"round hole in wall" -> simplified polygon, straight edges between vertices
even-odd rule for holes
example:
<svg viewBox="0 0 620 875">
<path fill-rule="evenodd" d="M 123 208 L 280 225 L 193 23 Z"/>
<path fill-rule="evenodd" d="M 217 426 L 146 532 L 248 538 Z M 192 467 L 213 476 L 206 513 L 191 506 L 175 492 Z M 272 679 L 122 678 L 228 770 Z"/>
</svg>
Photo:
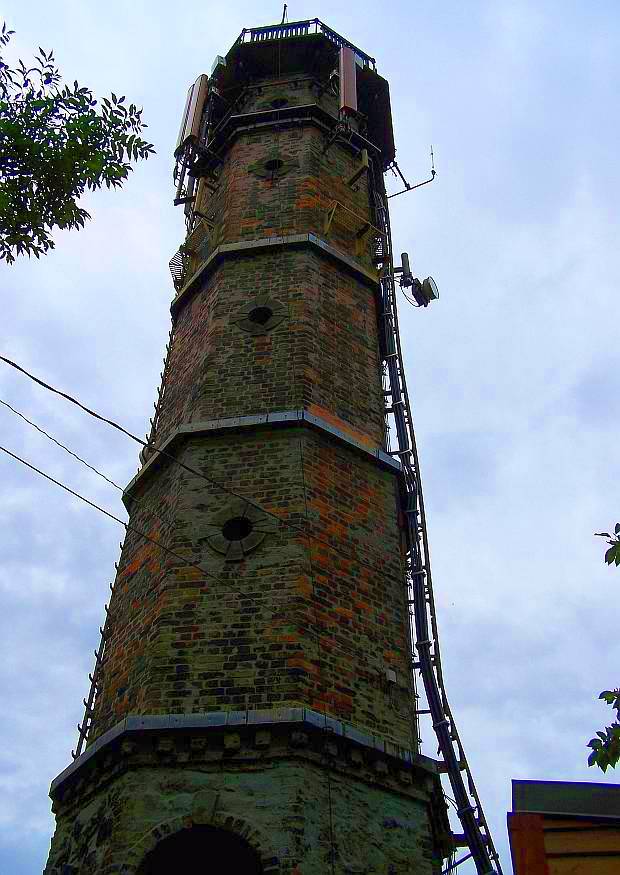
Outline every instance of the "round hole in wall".
<svg viewBox="0 0 620 875">
<path fill-rule="evenodd" d="M 229 541 L 241 541 L 250 535 L 253 529 L 253 525 L 251 521 L 245 517 L 238 516 L 227 520 L 222 527 L 222 535 Z"/>
<path fill-rule="evenodd" d="M 259 306 L 254 309 L 248 314 L 247 319 L 252 323 L 263 326 L 273 317 L 273 310 L 267 306 Z"/>
<path fill-rule="evenodd" d="M 288 105 L 289 102 L 287 98 L 282 97 L 278 97 L 271 101 L 271 108 L 278 109 Z"/>
<path fill-rule="evenodd" d="M 284 162 L 280 159 L 274 158 L 276 159 L 271 159 L 264 163 L 265 169 L 270 172 L 276 172 L 284 166 Z"/>
</svg>

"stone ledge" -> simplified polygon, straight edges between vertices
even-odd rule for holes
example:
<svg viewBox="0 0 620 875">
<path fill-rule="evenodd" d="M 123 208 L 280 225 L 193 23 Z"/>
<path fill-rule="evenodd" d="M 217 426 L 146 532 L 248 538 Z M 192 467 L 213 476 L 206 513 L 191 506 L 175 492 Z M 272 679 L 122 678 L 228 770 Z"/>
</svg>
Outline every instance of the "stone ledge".
<svg viewBox="0 0 620 875">
<path fill-rule="evenodd" d="M 232 430 L 261 427 L 306 425 L 330 436 L 373 459 L 377 464 L 399 474 L 402 470 L 401 463 L 381 449 L 371 449 L 321 417 L 301 408 L 300 410 L 280 411 L 267 414 L 259 414 L 225 418 L 181 425 L 169 436 L 158 452 L 154 452 L 124 490 L 123 501 L 128 511 L 131 505 L 131 493 L 147 474 L 151 472 L 156 464 L 166 460 L 164 454 L 172 454 L 178 443 L 186 438 Z"/>
<path fill-rule="evenodd" d="M 254 240 L 222 244 L 214 250 L 173 299 L 170 310 L 174 320 L 180 308 L 196 289 L 199 282 L 205 279 L 209 274 L 223 259 L 237 257 L 278 247 L 309 247 L 336 261 L 364 282 L 369 284 L 375 289 L 379 287 L 378 273 L 369 270 L 349 256 L 331 246 L 313 233 L 278 236 L 271 236 Z"/>
<path fill-rule="evenodd" d="M 296 748 L 309 745 L 309 738 L 327 733 L 329 743 L 362 750 L 371 761 L 377 774 L 408 774 L 413 770 L 426 774 L 432 780 L 439 782 L 438 766 L 435 760 L 407 749 L 381 737 L 364 732 L 340 720 L 304 707 L 184 714 L 128 716 L 89 745 L 83 753 L 51 782 L 50 795 L 53 799 L 69 784 L 78 779 L 85 766 L 101 759 L 107 759 L 113 750 L 119 748 L 126 753 L 140 739 L 149 734 L 161 734 L 169 738 L 171 733 L 204 735 L 213 732 L 222 738 L 222 747 L 234 751 L 242 745 L 231 736 L 240 733 L 262 733 L 270 728 L 291 734 L 291 745 Z M 174 745 L 160 745 L 158 751 L 163 754 L 172 752 Z M 262 743 L 253 743 L 256 748 L 270 745 Z M 355 758 L 350 756 L 350 761 L 355 764 Z M 401 783 L 408 783 L 401 777 Z"/>
</svg>

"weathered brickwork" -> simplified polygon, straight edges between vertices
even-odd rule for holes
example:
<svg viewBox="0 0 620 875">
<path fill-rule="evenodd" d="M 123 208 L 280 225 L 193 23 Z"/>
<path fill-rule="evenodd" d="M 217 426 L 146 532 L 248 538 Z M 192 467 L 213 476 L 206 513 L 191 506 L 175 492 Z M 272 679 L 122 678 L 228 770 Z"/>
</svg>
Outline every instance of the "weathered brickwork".
<svg viewBox="0 0 620 875">
<path fill-rule="evenodd" d="M 406 619 L 394 476 L 348 447 L 307 429 L 289 428 L 191 440 L 180 458 L 185 464 L 262 507 L 274 530 L 240 563 L 228 561 L 209 544 L 213 518 L 231 503 L 231 495 L 201 477 L 166 462 L 160 474 L 147 482 L 132 516 L 133 525 L 156 536 L 162 531 L 164 544 L 197 567 L 189 567 L 129 533 L 119 565 L 103 688 L 97 702 L 96 731 L 90 741 L 128 714 L 184 713 L 305 703 L 412 747 Z M 152 508 L 167 508 L 165 529 L 152 519 Z M 386 682 L 386 669 L 397 671 L 397 684 Z"/>
<path fill-rule="evenodd" d="M 184 280 L 172 304 L 173 336 L 151 441 L 173 457 L 157 455 L 152 445 L 141 457 L 145 464 L 124 495 L 130 518 L 109 609 L 104 657 L 86 750 L 51 787 L 57 826 L 45 875 L 152 875 L 151 862 L 167 838 L 204 826 L 238 836 L 263 875 L 439 875 L 449 846 L 447 814 L 435 763 L 417 753 L 398 464 L 385 453 L 377 245 L 368 175 L 360 171 L 366 139 L 351 148 L 351 132 L 365 131 L 363 118 L 350 119 L 349 137 L 334 138 L 339 103 L 333 87 L 339 52 L 330 40 L 315 34 L 284 67 L 269 47 L 249 45 L 236 70 L 245 92 L 233 81 L 231 115 L 217 126 L 218 171 L 199 183 L 196 205 L 203 224 L 188 235 Z M 373 112 L 387 112 L 384 89 Z"/>
<path fill-rule="evenodd" d="M 346 254 L 356 256 L 355 233 L 363 224 L 355 216 L 371 222 L 368 186 L 365 175 L 352 188 L 347 183 L 359 165 L 359 158 L 339 147 L 325 150 L 325 134 L 314 125 L 301 123 L 293 127 L 276 126 L 275 136 L 273 125 L 250 132 L 237 133 L 224 157 L 215 192 L 203 185 L 198 208 L 216 225 L 210 236 L 210 249 L 222 243 L 252 240 L 267 236 L 300 233 L 314 233 L 325 237 L 325 218 L 328 210 L 335 200 L 346 209 L 338 208 L 326 239 Z M 243 113 L 266 109 L 277 94 L 291 105 L 313 103 L 337 117 L 337 100 L 328 92 L 317 98 L 305 89 L 301 92 L 308 100 L 300 100 L 300 92 L 289 83 L 266 85 L 260 98 L 249 97 L 239 110 Z M 359 258 L 359 262 L 372 270 L 372 235 L 368 235 L 363 253 Z M 271 161 L 283 161 L 284 167 L 271 170 L 264 165 Z"/>
<path fill-rule="evenodd" d="M 331 261 L 307 249 L 293 249 L 246 256 L 224 261 L 178 314 L 169 366 L 169 372 L 155 439 L 160 446 L 178 424 L 234 416 L 301 408 L 321 410 L 352 427 L 377 448 L 383 442 L 383 400 L 378 349 L 376 305 L 372 289 Z M 272 330 L 260 336 L 249 335 L 240 328 L 237 321 L 242 308 L 258 296 L 265 294 L 282 304 L 288 315 Z"/>
</svg>

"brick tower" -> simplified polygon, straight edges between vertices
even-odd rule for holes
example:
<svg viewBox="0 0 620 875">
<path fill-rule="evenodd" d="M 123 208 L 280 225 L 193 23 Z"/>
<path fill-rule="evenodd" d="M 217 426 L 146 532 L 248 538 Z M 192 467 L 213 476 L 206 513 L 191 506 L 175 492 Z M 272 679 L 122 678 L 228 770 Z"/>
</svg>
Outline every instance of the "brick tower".
<svg viewBox="0 0 620 875">
<path fill-rule="evenodd" d="M 75 760 L 51 785 L 57 824 L 45 875 L 157 875 L 161 873 L 358 873 L 436 875 L 452 845 L 436 762 L 418 754 L 405 567 L 406 534 L 401 499 L 401 463 L 387 451 L 382 368 L 388 352 L 381 337 L 380 270 L 387 255 L 375 208 L 384 170 L 394 157 L 388 86 L 369 57 L 317 21 L 244 31 L 229 53 L 191 88 L 179 138 L 177 203 L 184 205 L 189 235 L 171 264 L 177 292 L 172 304 L 172 331 L 153 426 L 139 471 L 124 493 L 129 519 Z"/>
</svg>

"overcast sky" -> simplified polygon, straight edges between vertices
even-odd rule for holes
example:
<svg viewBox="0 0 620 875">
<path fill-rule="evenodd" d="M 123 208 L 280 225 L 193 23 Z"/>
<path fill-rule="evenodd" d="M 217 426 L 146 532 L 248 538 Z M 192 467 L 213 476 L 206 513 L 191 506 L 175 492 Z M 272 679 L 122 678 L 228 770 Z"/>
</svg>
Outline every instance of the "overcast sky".
<svg viewBox="0 0 620 875">
<path fill-rule="evenodd" d="M 617 387 L 618 375 L 618 91 L 620 16 L 617 2 L 471 0 L 463 2 L 290 2 L 290 20 L 317 16 L 377 59 L 378 69 L 390 81 L 399 165 L 412 183 L 427 176 L 432 142 L 439 176 L 432 185 L 392 201 L 395 251 L 408 250 L 416 275 L 436 278 L 442 298 L 424 311 L 401 304 L 403 337 L 425 488 L 444 669 L 449 697 L 507 873 L 511 872 L 505 825 L 512 778 L 614 780 L 586 766 L 588 740 L 613 714 L 596 696 L 619 682 L 618 599 L 620 572 L 603 566 L 604 542 L 592 535 L 620 520 Z M 282 4 L 231 3 L 93 2 L 5 0 L 4 17 L 16 33 L 15 48 L 26 59 L 38 45 L 53 49 L 62 72 L 103 96 L 112 91 L 142 105 L 157 155 L 138 168 L 123 191 L 88 197 L 93 219 L 84 231 L 58 234 L 57 249 L 43 259 L 1 268 L 0 350 L 140 434 L 145 432 L 159 378 L 173 292 L 167 264 L 183 237 L 182 214 L 172 206 L 172 152 L 188 85 L 230 47 L 242 28 L 279 21 Z M 47 794 L 50 780 L 68 764 L 76 733 L 122 529 L 7 458 L 2 456 L 0 515 L 0 871 L 16 875 L 42 871 L 53 825 Z M 137 469 L 137 446 L 2 366 L 0 395 L 124 485 Z M 121 515 L 119 495 L 0 407 L 1 443 Z M 424 752 L 436 753 L 429 726 Z"/>
</svg>

